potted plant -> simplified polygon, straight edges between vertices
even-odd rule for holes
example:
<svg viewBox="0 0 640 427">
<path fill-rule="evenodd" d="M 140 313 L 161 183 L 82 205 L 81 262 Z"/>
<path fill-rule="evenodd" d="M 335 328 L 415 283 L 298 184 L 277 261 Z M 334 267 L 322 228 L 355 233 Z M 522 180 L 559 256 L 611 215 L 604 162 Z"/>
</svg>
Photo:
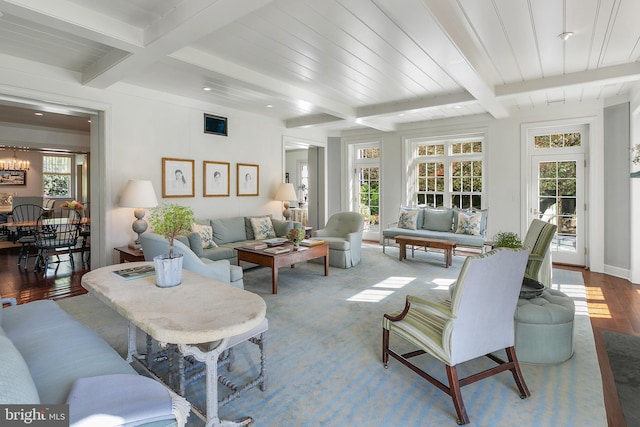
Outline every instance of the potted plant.
<svg viewBox="0 0 640 427">
<path fill-rule="evenodd" d="M 305 233 L 304 229 L 298 228 L 291 228 L 293 229 L 289 230 L 286 236 L 288 240 L 292 242 L 294 246 L 294 249 L 297 249 L 300 243 L 304 238 L 305 237 Z"/>
<path fill-rule="evenodd" d="M 173 204 L 163 204 L 153 209 L 149 218 L 149 222 L 154 232 L 165 237 L 169 243 L 169 253 L 154 257 L 154 262 L 156 271 L 157 285 L 160 287 L 168 287 L 175 286 L 181 283 L 182 264 L 183 262 L 182 254 L 174 254 L 174 240 L 179 236 L 188 234 L 194 221 L 194 215 L 193 210 L 189 207 Z"/>
<path fill-rule="evenodd" d="M 508 248 L 515 248 L 513 249 L 522 248 L 523 244 L 519 237 L 517 233 L 511 232 L 500 232 L 493 236 L 493 248 L 503 247 Z"/>
</svg>

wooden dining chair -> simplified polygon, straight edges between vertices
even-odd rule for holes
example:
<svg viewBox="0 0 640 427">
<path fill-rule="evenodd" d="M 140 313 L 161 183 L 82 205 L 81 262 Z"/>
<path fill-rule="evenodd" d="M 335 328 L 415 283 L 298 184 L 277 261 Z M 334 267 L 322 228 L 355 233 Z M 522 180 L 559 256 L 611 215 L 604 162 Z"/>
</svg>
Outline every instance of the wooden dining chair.
<svg viewBox="0 0 640 427">
<path fill-rule="evenodd" d="M 24 258 L 24 269 L 27 269 L 31 246 L 35 245 L 35 238 L 36 222 L 43 212 L 42 206 L 31 204 L 21 204 L 13 207 L 12 214 L 12 223 L 23 223 L 24 225 L 15 227 L 16 238 L 16 242 L 21 244 L 17 265 L 20 265 Z"/>
<path fill-rule="evenodd" d="M 38 250 L 34 271 L 43 270 L 46 277 L 51 255 L 57 255 L 57 263 L 61 262 L 59 255 L 62 251 L 68 254 L 72 269 L 75 268 L 73 255 L 73 251 L 77 244 L 80 230 L 80 214 L 75 210 L 60 209 L 49 212 L 43 212 L 37 220 L 35 234 L 35 244 Z"/>
</svg>

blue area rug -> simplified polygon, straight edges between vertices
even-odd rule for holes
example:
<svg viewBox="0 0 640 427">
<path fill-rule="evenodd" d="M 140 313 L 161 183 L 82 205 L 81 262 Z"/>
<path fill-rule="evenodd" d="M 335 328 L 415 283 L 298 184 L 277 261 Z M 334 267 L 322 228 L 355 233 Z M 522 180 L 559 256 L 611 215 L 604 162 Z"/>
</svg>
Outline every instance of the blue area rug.
<svg viewBox="0 0 640 427">
<path fill-rule="evenodd" d="M 263 393 L 257 387 L 219 410 L 221 418 L 234 420 L 246 416 L 253 417 L 256 426 L 399 426 L 456 425 L 455 411 L 449 397 L 396 361 L 390 360 L 389 369 L 384 369 L 381 360 L 382 314 L 402 309 L 407 293 L 437 300 L 447 298 L 449 284 L 455 280 L 464 258 L 456 255 L 451 268 L 443 268 L 443 254 L 435 252 L 416 252 L 416 257 L 399 263 L 397 248 L 388 248 L 384 255 L 379 247 L 364 247 L 362 264 L 347 270 L 331 268 L 329 277 L 322 276 L 323 268 L 320 264 L 305 263 L 280 270 L 278 295 L 271 295 L 271 274 L 269 269 L 257 268 L 244 272 L 245 288 L 262 296 L 267 303 L 270 326 L 267 336 L 268 388 Z M 555 365 L 522 364 L 523 375 L 533 396 L 521 401 L 510 373 L 506 372 L 463 388 L 462 393 L 472 426 L 606 426 L 601 380 L 592 331 L 586 309 L 586 297 L 581 273 L 554 269 L 554 286 L 576 299 L 575 354 L 568 362 Z M 62 307 L 96 330 L 122 354 L 126 353 L 126 321 L 89 295 L 59 301 Z M 255 375 L 259 366 L 255 345 L 245 343 L 236 348 L 236 368 L 233 375 L 247 377 Z M 419 358 L 424 369 L 446 381 L 444 365 L 425 355 Z M 461 375 L 491 365 L 484 357 L 461 366 Z M 189 390 L 189 398 L 202 403 L 202 383 Z M 191 416 L 189 426 L 204 425 L 196 416 Z"/>
</svg>

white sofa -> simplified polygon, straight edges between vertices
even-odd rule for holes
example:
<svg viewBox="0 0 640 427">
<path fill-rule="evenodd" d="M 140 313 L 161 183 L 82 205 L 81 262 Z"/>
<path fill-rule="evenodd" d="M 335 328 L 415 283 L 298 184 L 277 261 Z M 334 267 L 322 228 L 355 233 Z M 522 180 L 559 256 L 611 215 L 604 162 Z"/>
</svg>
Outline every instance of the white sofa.
<svg viewBox="0 0 640 427">
<path fill-rule="evenodd" d="M 95 332 L 75 319 L 51 300 L 42 300 L 19 305 L 11 305 L 0 310 L 0 404 L 47 405 L 69 403 L 70 426 L 91 425 L 112 425 L 96 418 L 89 422 L 88 417 L 118 417 L 126 413 L 130 420 L 137 416 L 139 424 L 148 427 L 162 427 L 183 425 L 189 412 L 188 403 L 157 381 L 140 375 L 111 347 Z M 119 405 L 112 403 L 124 398 L 127 404 Z M 4 303 L 15 304 L 15 300 L 3 299 Z M 128 386 L 114 388 L 113 384 L 124 384 Z M 131 396 L 126 395 L 131 390 L 136 390 Z M 148 396 L 159 396 L 155 400 Z"/>
</svg>

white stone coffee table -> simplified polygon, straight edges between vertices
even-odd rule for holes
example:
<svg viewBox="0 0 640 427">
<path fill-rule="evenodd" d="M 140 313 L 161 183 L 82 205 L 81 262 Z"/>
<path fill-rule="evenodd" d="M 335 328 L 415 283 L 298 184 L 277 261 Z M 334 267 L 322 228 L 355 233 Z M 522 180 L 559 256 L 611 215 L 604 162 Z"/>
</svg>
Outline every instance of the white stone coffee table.
<svg viewBox="0 0 640 427">
<path fill-rule="evenodd" d="M 98 299 L 113 309 L 129 321 L 129 344 L 127 361 L 131 362 L 137 356 L 136 326 L 162 344 L 176 344 L 184 355 L 191 355 L 206 364 L 207 374 L 207 427 L 221 425 L 235 425 L 229 421 L 221 421 L 218 417 L 217 366 L 218 356 L 226 349 L 229 338 L 249 331 L 260 324 L 266 316 L 266 304 L 261 297 L 253 293 L 183 270 L 182 284 L 171 288 L 158 288 L 155 283 L 156 279 L 154 275 L 132 280 L 125 280 L 115 275 L 113 271 L 152 263 L 139 262 L 107 266 L 89 272 L 82 277 L 82 286 Z M 197 345 L 220 341 L 214 349 L 204 352 Z"/>
</svg>

